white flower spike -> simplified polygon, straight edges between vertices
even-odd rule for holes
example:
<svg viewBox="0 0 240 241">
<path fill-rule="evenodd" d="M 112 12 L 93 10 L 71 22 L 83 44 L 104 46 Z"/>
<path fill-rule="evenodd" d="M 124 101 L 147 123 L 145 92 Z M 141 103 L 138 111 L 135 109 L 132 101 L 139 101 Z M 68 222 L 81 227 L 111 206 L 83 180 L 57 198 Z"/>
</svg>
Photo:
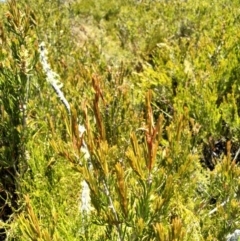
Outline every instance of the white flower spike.
<svg viewBox="0 0 240 241">
<path fill-rule="evenodd" d="M 47 57 L 47 51 L 45 47 L 45 43 L 43 41 L 39 46 L 40 57 L 40 61 L 42 65 L 44 71 L 47 77 L 47 81 L 52 87 L 57 95 L 64 105 L 69 115 L 71 115 L 71 111 L 69 102 L 66 99 L 61 89 L 63 85 L 60 81 L 60 78 L 58 74 L 52 70 L 48 62 Z"/>
<path fill-rule="evenodd" d="M 69 115 L 71 115 L 71 108 L 61 89 L 64 85 L 60 82 L 60 78 L 58 74 L 51 69 L 51 67 L 48 62 L 47 56 L 47 52 L 44 41 L 39 45 L 40 61 L 41 63 L 44 71 L 47 77 L 47 81 L 52 87 L 57 95 L 60 99 L 64 105 Z M 82 186 L 81 203 L 79 208 L 82 214 L 87 214 L 92 210 L 90 193 L 90 189 L 86 181 L 84 179 L 81 184 Z M 92 170 L 92 166 L 90 160 L 90 154 L 87 147 L 86 142 L 85 144 L 84 139 L 81 147 L 81 151 L 84 155 L 85 160 L 88 162 L 89 168 L 91 170 Z M 79 125 L 79 132 L 81 138 L 86 130 L 83 125 Z"/>
</svg>

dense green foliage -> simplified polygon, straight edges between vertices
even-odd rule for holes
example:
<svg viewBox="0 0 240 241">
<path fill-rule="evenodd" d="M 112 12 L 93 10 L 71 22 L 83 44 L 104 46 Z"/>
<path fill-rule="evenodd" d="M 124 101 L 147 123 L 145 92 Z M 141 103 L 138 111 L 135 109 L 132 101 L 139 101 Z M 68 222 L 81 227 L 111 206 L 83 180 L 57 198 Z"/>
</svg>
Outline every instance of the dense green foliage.
<svg viewBox="0 0 240 241">
<path fill-rule="evenodd" d="M 131 240 L 147 241 L 226 240 L 226 236 L 239 227 L 239 179 L 240 169 L 238 163 L 239 134 L 240 68 L 239 0 L 200 1 L 114 0 L 40 1 L 12 1 L 0 4 L 0 214 L 0 240 L 39 240 L 45 241 L 70 240 L 115 241 Z M 45 42 L 51 67 L 58 74 L 63 85 L 62 90 L 71 107 L 72 115 L 68 115 L 63 105 L 48 82 L 39 59 L 39 44 Z M 82 180 L 87 182 L 91 192 L 92 211 L 88 213 L 81 213 Z M 89 150 L 91 166 L 80 150 L 83 140 L 79 133 L 78 124 L 83 124 L 87 130 L 83 137 Z"/>
</svg>

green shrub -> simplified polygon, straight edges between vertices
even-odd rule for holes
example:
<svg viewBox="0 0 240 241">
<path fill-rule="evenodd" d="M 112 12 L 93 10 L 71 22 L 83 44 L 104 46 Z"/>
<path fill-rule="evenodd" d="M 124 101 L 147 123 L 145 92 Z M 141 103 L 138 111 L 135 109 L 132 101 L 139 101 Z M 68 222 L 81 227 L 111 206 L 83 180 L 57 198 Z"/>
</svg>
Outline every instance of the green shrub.
<svg viewBox="0 0 240 241">
<path fill-rule="evenodd" d="M 239 41 L 238 2 L 224 0 L 211 2 L 205 1 L 119 1 L 17 1 L 2 2 L 0 25 L 0 118 L 0 219 L 1 239 L 12 240 L 149 240 L 155 241 L 186 240 L 225 240 L 226 235 L 239 228 L 239 192 L 238 187 L 239 165 L 239 88 L 237 83 L 239 76 Z M 83 210 L 82 194 L 87 186 L 90 194 L 91 210 Z M 40 49 L 43 41 L 48 52 L 44 60 Z M 86 132 L 82 133 L 78 125 L 86 127 Z M 52 76 L 56 85 L 49 81 Z"/>
</svg>

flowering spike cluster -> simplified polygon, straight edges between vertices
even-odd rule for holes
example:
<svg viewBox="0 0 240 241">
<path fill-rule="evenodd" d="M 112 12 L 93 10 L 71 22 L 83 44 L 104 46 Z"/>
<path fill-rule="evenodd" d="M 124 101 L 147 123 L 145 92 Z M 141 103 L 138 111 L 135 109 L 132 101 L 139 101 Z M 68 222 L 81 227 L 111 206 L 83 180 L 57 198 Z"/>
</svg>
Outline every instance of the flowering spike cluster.
<svg viewBox="0 0 240 241">
<path fill-rule="evenodd" d="M 90 193 L 90 189 L 86 181 L 84 179 L 81 183 L 82 189 L 81 200 L 81 204 L 79 208 L 81 213 L 83 214 L 87 214 L 88 213 L 92 210 L 91 201 Z"/>
<path fill-rule="evenodd" d="M 52 70 L 48 62 L 47 55 L 47 51 L 45 47 L 45 43 L 43 41 L 39 46 L 40 57 L 40 61 L 42 65 L 44 71 L 47 77 L 47 81 L 52 87 L 57 95 L 64 105 L 69 115 L 71 115 L 71 108 L 69 103 L 65 97 L 61 89 L 63 85 L 60 81 L 60 78 L 58 74 Z M 84 179 L 81 184 L 82 185 L 81 206 L 80 211 L 81 209 L 81 213 L 88 213 L 92 210 L 91 203 L 90 193 L 90 189 L 86 181 Z M 84 154 L 84 158 L 88 161 L 90 171 L 92 168 L 92 166 L 90 162 L 90 155 L 86 144 L 83 139 L 81 148 L 81 152 Z M 81 138 L 83 134 L 86 130 L 84 126 L 80 125 L 79 126 L 79 133 Z"/>
<path fill-rule="evenodd" d="M 84 213 L 88 213 L 92 210 L 90 193 L 90 189 L 86 181 L 84 179 L 81 184 L 82 186 L 81 200 L 81 204 L 79 208 L 80 209 L 82 214 Z M 92 165 L 90 161 L 90 154 L 86 144 L 84 140 L 82 142 L 81 151 L 84 155 L 85 160 L 88 162 L 89 168 L 91 170 L 93 169 Z M 79 125 L 78 127 L 80 136 L 81 138 L 86 130 L 84 126 L 83 125 Z"/>
<path fill-rule="evenodd" d="M 227 236 L 227 241 L 238 241 L 240 236 L 240 230 L 238 229 L 236 229 L 233 233 Z"/>
<path fill-rule="evenodd" d="M 47 51 L 45 47 L 45 43 L 43 41 L 39 46 L 40 57 L 40 61 L 42 65 L 44 71 L 47 77 L 47 81 L 52 87 L 57 95 L 64 105 L 69 115 L 71 115 L 71 111 L 69 102 L 66 99 L 61 89 L 63 85 L 59 80 L 60 78 L 58 74 L 52 70 L 48 62 L 47 57 Z"/>
</svg>

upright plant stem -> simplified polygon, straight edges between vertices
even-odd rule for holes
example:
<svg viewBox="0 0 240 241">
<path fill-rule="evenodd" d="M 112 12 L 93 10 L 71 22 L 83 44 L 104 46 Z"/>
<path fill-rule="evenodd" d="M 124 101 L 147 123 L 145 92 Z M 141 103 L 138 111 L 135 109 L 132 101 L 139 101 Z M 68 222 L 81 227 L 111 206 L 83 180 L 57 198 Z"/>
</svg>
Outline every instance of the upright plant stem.
<svg viewBox="0 0 240 241">
<path fill-rule="evenodd" d="M 111 197 L 110 194 L 108 187 L 104 179 L 103 183 L 104 187 L 104 191 L 106 195 L 107 196 L 109 201 L 110 207 L 114 215 L 115 219 L 117 222 L 116 226 L 118 233 L 118 241 L 123 241 L 123 240 L 121 229 L 119 222 L 119 219 L 116 211 Z"/>
</svg>

